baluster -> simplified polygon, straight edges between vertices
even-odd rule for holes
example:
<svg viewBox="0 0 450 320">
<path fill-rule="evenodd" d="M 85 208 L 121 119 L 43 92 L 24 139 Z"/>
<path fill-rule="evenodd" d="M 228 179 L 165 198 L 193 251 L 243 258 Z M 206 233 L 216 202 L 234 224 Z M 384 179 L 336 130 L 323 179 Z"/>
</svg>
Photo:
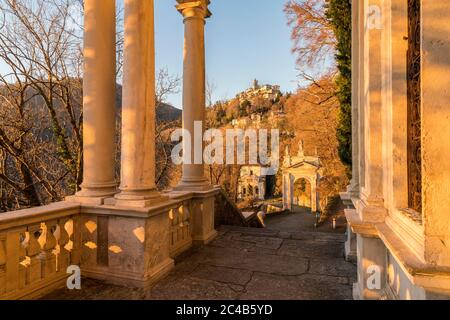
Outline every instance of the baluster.
<svg viewBox="0 0 450 320">
<path fill-rule="evenodd" d="M 187 239 L 190 239 L 191 237 L 191 217 L 189 203 L 187 203 L 187 202 L 183 204 L 183 212 L 186 223 L 186 235 Z"/>
<path fill-rule="evenodd" d="M 183 209 L 181 205 L 180 207 L 178 207 L 177 211 L 179 219 L 178 234 L 179 241 L 184 241 L 185 237 L 184 236 L 184 220 Z"/>
<path fill-rule="evenodd" d="M 32 284 L 35 282 L 40 280 L 42 272 L 41 269 L 41 262 L 38 257 L 41 251 L 41 247 L 38 241 L 41 234 L 41 225 L 33 225 L 28 227 L 28 232 L 29 236 L 28 245 L 26 249 L 26 254 L 29 258 L 29 263 L 26 282 L 28 284 Z"/>
<path fill-rule="evenodd" d="M 19 267 L 19 288 L 22 289 L 27 285 L 26 281 L 27 279 L 27 275 L 26 275 L 29 264 L 29 260 L 27 258 L 26 248 L 28 247 L 29 239 L 29 235 L 26 231 L 22 231 L 20 235 L 19 261 L 20 262 Z"/>
<path fill-rule="evenodd" d="M 181 223 L 180 219 L 180 215 L 179 208 L 176 208 L 174 211 L 175 223 L 176 229 L 175 227 L 176 241 L 177 245 L 179 243 L 181 239 L 180 238 L 180 223 Z"/>
<path fill-rule="evenodd" d="M 6 287 L 6 250 L 5 246 L 6 236 L 5 234 L 0 234 L 0 296 L 5 293 Z"/>
<path fill-rule="evenodd" d="M 50 222 L 46 222 L 44 226 L 46 227 L 41 236 L 40 241 L 41 239 L 42 249 L 40 255 L 39 253 L 39 258 L 42 264 L 42 279 L 47 278 L 56 272 L 56 256 L 54 253 L 57 244 L 56 239 L 53 233 L 53 229 L 57 226 L 55 220 Z"/>
<path fill-rule="evenodd" d="M 70 264 L 70 252 L 64 247 L 69 243 L 70 239 L 69 235 L 65 227 L 66 223 L 67 223 L 68 219 L 61 219 L 58 224 L 57 229 L 54 234 L 57 241 L 58 248 L 59 248 L 58 252 L 57 263 L 57 271 L 61 271 L 65 272 L 65 271 Z"/>
<path fill-rule="evenodd" d="M 171 243 L 172 247 L 174 245 L 176 240 L 175 235 L 175 223 L 174 210 L 172 209 L 171 208 L 169 212 L 170 226 L 171 239 Z"/>
<path fill-rule="evenodd" d="M 78 215 L 72 217 L 72 230 L 71 239 L 73 243 L 72 250 L 71 248 L 70 255 L 70 263 L 73 265 L 80 265 L 81 261 L 81 246 L 82 242 L 81 225 L 81 217 L 82 216 Z"/>
</svg>

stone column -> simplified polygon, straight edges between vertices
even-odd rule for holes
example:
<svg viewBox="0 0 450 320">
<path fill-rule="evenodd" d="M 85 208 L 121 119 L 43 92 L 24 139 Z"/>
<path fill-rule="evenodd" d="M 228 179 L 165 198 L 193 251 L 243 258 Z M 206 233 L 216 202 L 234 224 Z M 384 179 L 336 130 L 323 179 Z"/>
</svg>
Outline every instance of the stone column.
<svg viewBox="0 0 450 320">
<path fill-rule="evenodd" d="M 359 85 L 358 81 L 359 77 L 359 47 L 353 44 L 352 49 L 352 178 L 349 190 L 350 196 L 358 196 L 359 194 L 360 181 L 359 172 L 359 95 Z M 358 42 L 359 32 L 359 11 L 360 1 L 352 1 L 352 41 L 354 44 Z"/>
<path fill-rule="evenodd" d="M 350 225 L 349 226 L 348 224 L 346 233 L 345 252 L 345 257 L 346 261 L 352 262 L 356 262 L 357 260 L 357 255 L 356 251 L 357 245 L 357 238 L 356 234 L 352 231 L 352 229 Z"/>
<path fill-rule="evenodd" d="M 288 185 L 289 191 L 288 206 L 289 210 L 292 210 L 293 208 L 294 198 L 295 180 L 291 173 L 290 175 L 289 173 L 289 180 L 288 178 L 289 183 L 289 187 Z"/>
<path fill-rule="evenodd" d="M 266 192 L 265 187 L 265 183 L 267 182 L 263 181 L 259 183 L 259 193 L 258 197 L 259 195 L 259 200 L 265 200 Z"/>
<path fill-rule="evenodd" d="M 185 137 L 183 144 L 191 143 L 191 164 L 184 164 L 182 180 L 176 190 L 191 191 L 203 191 L 211 189 L 211 185 L 208 182 L 204 174 L 203 153 L 203 137 L 205 114 L 205 93 L 206 89 L 205 62 L 205 46 L 204 41 L 205 23 L 205 19 L 212 15 L 208 9 L 209 0 L 202 0 L 198 1 L 188 0 L 178 0 L 179 4 L 176 9 L 184 16 L 185 34 L 184 59 L 183 94 L 183 129 L 189 132 L 191 137 L 190 141 Z M 199 149 L 201 145 L 201 154 L 194 151 Z M 185 151 L 190 149 L 184 146 Z"/>
<path fill-rule="evenodd" d="M 115 0 L 86 0 L 84 6 L 85 10 L 84 27 L 84 67 L 83 90 L 83 147 L 84 151 L 83 166 L 83 179 L 82 190 L 76 196 L 69 199 L 79 202 L 94 204 L 103 204 L 104 199 L 112 196 L 116 193 L 117 185 L 115 179 L 115 132 L 116 110 L 115 96 L 116 86 L 116 60 Z"/>
<path fill-rule="evenodd" d="M 121 191 L 116 197 L 116 206 L 147 207 L 161 200 L 161 194 L 156 190 L 155 179 L 155 115 L 156 111 L 155 92 L 155 55 L 154 32 L 154 0 L 125 0 L 125 39 L 124 48 L 122 126 Z"/>
<path fill-rule="evenodd" d="M 358 212 L 362 220 L 366 222 L 383 222 L 386 214 L 386 209 L 384 208 L 383 187 L 382 117 L 383 105 L 383 97 L 384 91 L 382 79 L 382 50 L 381 46 L 383 33 L 381 18 L 385 12 L 371 12 L 376 8 L 383 9 L 382 0 L 366 0 L 362 9 L 363 15 L 363 21 L 360 21 L 360 26 L 367 26 L 359 31 L 363 33 L 362 39 L 364 48 L 364 69 L 368 72 L 364 76 L 363 82 L 359 90 L 361 95 L 363 95 L 363 102 L 361 106 L 364 110 L 363 120 L 364 135 L 363 139 L 364 155 L 364 182 L 361 188 L 360 197 L 361 201 L 357 205 Z"/>
</svg>

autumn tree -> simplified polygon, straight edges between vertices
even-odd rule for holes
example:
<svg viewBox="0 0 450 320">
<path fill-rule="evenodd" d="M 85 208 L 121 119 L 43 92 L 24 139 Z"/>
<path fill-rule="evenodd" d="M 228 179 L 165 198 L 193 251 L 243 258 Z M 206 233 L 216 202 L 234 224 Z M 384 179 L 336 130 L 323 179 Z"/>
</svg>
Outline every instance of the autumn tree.
<svg viewBox="0 0 450 320">
<path fill-rule="evenodd" d="M 82 22 L 83 0 L 0 0 L 0 62 L 5 70 L 0 76 L 0 212 L 32 206 L 37 206 L 60 200 L 77 191 L 82 181 L 83 145 L 82 75 L 83 67 L 83 26 Z M 182 124 L 160 121 L 157 126 L 158 175 L 157 180 L 162 188 L 167 180 L 170 154 L 170 130 Z M 156 104 L 159 108 L 166 101 L 168 96 L 179 91 L 180 77 L 171 75 L 166 68 L 157 73 L 157 99 Z M 123 28 L 121 24 L 123 15 L 118 9 L 117 18 L 117 75 L 120 82 L 123 51 Z M 117 177 L 120 171 L 120 112 L 117 112 Z M 113 92 L 120 107 L 121 93 L 119 84 L 117 92 Z"/>
<path fill-rule="evenodd" d="M 82 173 L 82 115 L 80 106 L 82 98 L 81 64 L 82 66 L 81 50 L 82 42 L 73 16 L 75 1 L 69 0 L 0 0 L 0 60 L 5 66 L 7 73 L 0 75 L 0 146 L 2 150 L 1 177 L 3 192 L 9 193 L 5 206 L 9 208 L 41 204 L 60 199 L 64 196 L 64 191 L 70 189 L 75 190 L 81 181 Z"/>
<path fill-rule="evenodd" d="M 338 150 L 340 158 L 345 165 L 351 166 L 351 60 L 351 0 L 289 0 L 285 7 L 285 12 L 292 30 L 291 36 L 294 43 L 293 50 L 297 57 L 297 62 L 302 79 L 313 83 L 324 76 L 335 75 L 336 86 L 335 95 L 340 102 L 339 123 L 336 129 L 336 135 L 339 143 Z M 326 67 L 317 67 L 323 63 Z"/>
<path fill-rule="evenodd" d="M 322 167 L 321 172 L 321 179 L 319 185 L 319 190 L 321 201 L 321 208 L 326 208 L 328 199 L 335 196 L 348 185 L 348 179 L 346 175 L 346 168 L 340 159 L 338 148 L 339 142 L 336 135 L 336 131 L 339 125 L 339 101 L 335 95 L 336 85 L 332 77 L 328 77 L 316 82 L 311 82 L 309 86 L 300 90 L 289 98 L 286 103 L 287 123 L 287 131 L 295 134 L 284 138 L 285 144 L 290 146 L 291 155 L 297 153 L 299 141 L 304 140 L 305 154 L 310 155 L 317 154 L 320 158 Z"/>
<path fill-rule="evenodd" d="M 318 77 L 323 74 L 329 73 L 329 69 L 335 67 L 330 62 L 335 51 L 336 39 L 332 25 L 326 14 L 325 0 L 289 0 L 286 4 L 284 10 L 286 14 L 289 25 L 292 29 L 291 37 L 294 44 L 292 51 L 297 56 L 297 64 L 302 73 L 306 70 L 310 70 Z M 325 64 L 326 68 L 318 67 Z"/>
</svg>

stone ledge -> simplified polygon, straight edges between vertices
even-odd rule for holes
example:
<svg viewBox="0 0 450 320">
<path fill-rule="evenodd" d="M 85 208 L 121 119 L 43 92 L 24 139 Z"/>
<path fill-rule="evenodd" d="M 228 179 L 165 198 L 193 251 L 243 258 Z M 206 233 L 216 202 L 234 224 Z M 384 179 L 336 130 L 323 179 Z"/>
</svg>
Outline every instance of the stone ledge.
<svg viewBox="0 0 450 320">
<path fill-rule="evenodd" d="M 213 186 L 211 189 L 194 191 L 195 190 L 189 190 L 184 191 L 180 189 L 181 190 L 171 190 L 165 193 L 167 195 L 172 199 L 178 200 L 182 199 L 186 200 L 193 199 L 200 199 L 215 196 L 219 193 L 220 193 L 221 189 L 219 186 Z"/>
<path fill-rule="evenodd" d="M 348 192 L 341 192 L 340 195 L 340 197 L 345 206 L 348 207 L 348 208 L 353 206 L 353 200 L 352 202 L 351 194 Z"/>
<path fill-rule="evenodd" d="M 162 202 L 146 208 L 130 207 L 123 207 L 104 205 L 81 205 L 81 213 L 95 214 L 99 215 L 116 216 L 122 217 L 143 218 L 143 219 L 147 218 L 164 213 L 168 210 L 172 209 L 182 204 L 183 200 L 175 200 L 167 199 Z"/>
<path fill-rule="evenodd" d="M 422 262 L 404 243 L 386 224 L 378 224 L 376 228 L 379 236 L 390 253 L 397 261 L 399 265 L 410 279 L 413 284 L 428 289 L 432 288 L 448 290 L 450 287 L 450 267 L 437 267 Z"/>
<path fill-rule="evenodd" d="M 61 218 L 67 216 L 79 214 L 82 206 L 78 203 L 62 202 L 58 202 L 45 206 L 32 208 L 11 212 L 3 213 L 0 217 L 0 231 L 23 226 Z"/>
<path fill-rule="evenodd" d="M 67 281 L 68 275 L 64 272 L 54 274 L 51 278 L 47 279 L 40 280 L 37 282 L 27 286 L 25 290 L 21 290 L 5 294 L 0 297 L 0 300 L 28 300 L 37 299 L 49 294 L 54 291 L 65 287 Z"/>
<path fill-rule="evenodd" d="M 346 209 L 345 214 L 348 222 L 351 227 L 353 232 L 368 237 L 380 238 L 388 250 L 395 259 L 413 284 L 428 289 L 433 288 L 443 290 L 450 288 L 450 268 L 446 267 L 436 267 L 422 262 L 391 228 L 385 223 L 370 223 L 362 221 L 356 210 Z"/>
<path fill-rule="evenodd" d="M 424 255 L 424 245 L 425 241 L 424 232 L 424 228 L 408 218 L 408 217 L 403 215 L 401 211 L 393 210 L 390 215 L 386 219 L 385 224 L 390 228 L 395 235 L 403 241 L 403 243 L 406 243 L 409 248 L 421 261 L 425 262 Z"/>
<path fill-rule="evenodd" d="M 376 229 L 373 223 L 368 223 L 361 220 L 356 210 L 354 209 L 345 209 L 345 215 L 348 222 L 351 227 L 352 231 L 357 234 L 360 234 L 367 237 L 378 237 L 378 234 Z"/>
</svg>

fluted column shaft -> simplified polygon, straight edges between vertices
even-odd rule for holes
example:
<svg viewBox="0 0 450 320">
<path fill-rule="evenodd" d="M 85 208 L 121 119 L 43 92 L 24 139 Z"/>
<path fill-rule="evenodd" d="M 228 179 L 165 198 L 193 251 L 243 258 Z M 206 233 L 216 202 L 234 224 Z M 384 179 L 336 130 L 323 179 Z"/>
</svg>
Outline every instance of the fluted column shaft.
<svg viewBox="0 0 450 320">
<path fill-rule="evenodd" d="M 78 197 L 95 198 L 107 197 L 112 195 L 116 192 L 115 169 L 115 122 L 116 106 L 115 101 L 116 79 L 116 57 L 115 0 L 86 0 L 84 6 L 85 10 L 84 51 L 83 105 L 83 145 L 84 150 L 82 190 L 77 195 Z"/>
<path fill-rule="evenodd" d="M 199 1 L 181 1 L 177 8 L 184 18 L 185 32 L 184 57 L 183 94 L 183 128 L 191 134 L 191 142 L 186 137 L 182 142 L 191 144 L 191 163 L 185 163 L 183 166 L 183 173 L 182 180 L 178 188 L 184 190 L 206 190 L 211 188 L 204 174 L 203 153 L 203 136 L 205 116 L 205 95 L 206 87 L 205 64 L 205 19 L 209 17 L 210 13 L 207 8 L 209 1 L 203 0 Z M 195 154 L 196 149 L 195 145 L 201 145 L 202 154 Z M 195 123 L 202 123 L 201 130 L 195 130 Z M 184 150 L 190 150 L 185 145 Z"/>
</svg>

